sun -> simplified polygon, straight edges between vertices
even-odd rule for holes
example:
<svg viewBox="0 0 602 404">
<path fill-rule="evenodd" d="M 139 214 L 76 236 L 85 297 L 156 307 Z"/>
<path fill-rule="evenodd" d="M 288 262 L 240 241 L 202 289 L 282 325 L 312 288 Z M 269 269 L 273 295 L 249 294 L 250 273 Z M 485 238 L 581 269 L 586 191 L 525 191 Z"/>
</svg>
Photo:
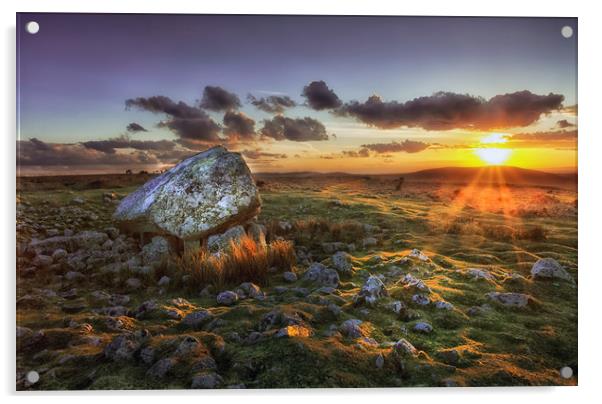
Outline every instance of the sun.
<svg viewBox="0 0 602 404">
<path fill-rule="evenodd" d="M 513 151 L 511 149 L 497 148 L 477 148 L 479 149 L 474 149 L 474 151 L 480 159 L 484 162 L 489 165 L 500 165 L 507 161 Z"/>
<path fill-rule="evenodd" d="M 474 148 L 475 154 L 485 163 L 489 165 L 500 165 L 507 161 L 513 151 L 509 148 L 491 147 Z M 493 145 L 506 143 L 508 139 L 503 133 L 491 133 L 481 139 L 480 143 L 484 145 Z"/>
</svg>

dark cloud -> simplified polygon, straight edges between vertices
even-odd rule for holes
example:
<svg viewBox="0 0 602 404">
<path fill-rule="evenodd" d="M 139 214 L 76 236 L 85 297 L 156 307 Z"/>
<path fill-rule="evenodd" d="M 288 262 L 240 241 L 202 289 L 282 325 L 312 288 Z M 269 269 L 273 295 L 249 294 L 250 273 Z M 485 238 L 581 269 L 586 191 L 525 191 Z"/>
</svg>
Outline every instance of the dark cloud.
<svg viewBox="0 0 602 404">
<path fill-rule="evenodd" d="M 422 151 L 428 148 L 430 144 L 419 141 L 406 140 L 402 142 L 399 142 L 383 143 L 365 144 L 361 147 L 379 154 L 402 152 L 411 153 L 417 153 Z"/>
<path fill-rule="evenodd" d="M 255 121 L 244 113 L 232 111 L 227 111 L 223 118 L 223 124 L 225 125 L 224 132 L 230 140 L 236 139 L 241 140 L 250 140 L 254 139 L 256 135 L 255 130 Z"/>
<path fill-rule="evenodd" d="M 240 152 L 243 156 L 249 159 L 255 160 L 264 159 L 283 159 L 288 157 L 286 154 L 266 152 L 260 149 L 256 149 L 252 150 L 244 150 Z"/>
<path fill-rule="evenodd" d="M 203 92 L 203 96 L 200 105 L 202 108 L 214 111 L 225 111 L 237 108 L 241 106 L 240 100 L 236 94 L 229 92 L 221 87 L 217 86 L 206 86 Z"/>
<path fill-rule="evenodd" d="M 317 110 L 335 109 L 341 106 L 342 102 L 332 89 L 329 88 L 324 81 L 314 81 L 305 86 L 301 95 L 307 99 L 307 103 L 312 109 Z"/>
<path fill-rule="evenodd" d="M 125 104 L 127 109 L 133 107 L 155 113 L 163 113 L 175 119 L 186 119 L 203 118 L 207 116 L 205 112 L 198 108 L 189 105 L 181 101 L 176 103 L 171 98 L 164 96 L 153 96 L 151 97 L 140 97 L 126 100 Z"/>
<path fill-rule="evenodd" d="M 34 138 L 26 141 L 17 141 L 17 166 L 65 166 L 98 165 L 156 164 L 160 162 L 152 152 L 140 151 L 140 150 L 128 153 L 108 153 L 84 146 L 83 144 L 70 144 L 48 143 L 43 142 Z"/>
<path fill-rule="evenodd" d="M 262 111 L 275 114 L 279 114 L 283 113 L 286 108 L 291 108 L 297 106 L 296 102 L 287 96 L 272 95 L 272 96 L 257 98 L 250 94 L 246 97 L 250 103 Z"/>
<path fill-rule="evenodd" d="M 147 97 L 149 98 L 140 97 L 126 100 L 126 108 L 134 107 L 157 114 L 161 113 L 167 115 L 168 119 L 160 122 L 157 126 L 161 128 L 167 128 L 183 139 L 190 139 L 207 142 L 218 142 L 221 140 L 219 136 L 221 128 L 206 112 L 199 108 L 191 106 L 181 101 L 176 103 L 168 97 L 162 96 Z"/>
<path fill-rule="evenodd" d="M 568 120 L 564 119 L 557 121 L 557 122 L 556 126 L 563 129 L 576 126 L 575 124 L 568 122 Z"/>
<path fill-rule="evenodd" d="M 132 140 L 127 137 L 123 136 L 122 137 L 105 140 L 86 141 L 81 143 L 84 147 L 110 154 L 116 153 L 116 149 L 133 149 L 145 151 L 151 150 L 156 151 L 164 151 L 171 150 L 176 146 L 175 142 L 168 140 L 160 140 L 156 141 L 148 140 Z"/>
<path fill-rule="evenodd" d="M 524 127 L 538 120 L 541 115 L 561 108 L 564 96 L 559 94 L 537 95 L 525 90 L 523 91 L 495 96 L 488 100 L 470 95 L 447 92 L 438 92 L 431 96 L 421 97 L 405 102 L 390 101 L 386 102 L 376 95 L 370 97 L 363 103 L 355 101 L 347 103 L 336 111 L 338 114 L 351 116 L 368 125 L 384 129 L 403 127 L 417 127 L 429 130 L 469 129 L 480 130 L 487 130 L 499 128 Z"/>
<path fill-rule="evenodd" d="M 129 124 L 128 124 L 126 128 L 127 131 L 131 133 L 142 132 L 148 132 L 144 127 L 137 123 L 133 122 Z"/>
<path fill-rule="evenodd" d="M 316 141 L 329 140 L 324 125 L 320 122 L 310 117 L 300 118 L 290 118 L 278 115 L 270 120 L 264 120 L 264 127 L 260 130 L 263 136 L 277 140 L 288 140 L 301 142 L 304 141 Z"/>
</svg>

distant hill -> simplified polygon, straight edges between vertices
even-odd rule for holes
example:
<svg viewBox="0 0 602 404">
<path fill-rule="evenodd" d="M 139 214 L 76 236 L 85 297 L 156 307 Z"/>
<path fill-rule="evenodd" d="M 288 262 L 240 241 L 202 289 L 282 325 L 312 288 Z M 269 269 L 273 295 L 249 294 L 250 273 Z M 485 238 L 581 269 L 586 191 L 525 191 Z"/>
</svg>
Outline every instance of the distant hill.
<svg viewBox="0 0 602 404">
<path fill-rule="evenodd" d="M 481 184 L 497 184 L 520 185 L 526 186 L 531 185 L 567 188 L 576 188 L 577 184 L 577 173 L 565 174 L 557 174 L 534 170 L 515 167 L 501 166 L 488 166 L 486 167 L 448 167 L 423 170 L 409 173 L 401 174 L 407 181 L 421 181 L 451 183 L 466 183 L 475 182 Z"/>
</svg>

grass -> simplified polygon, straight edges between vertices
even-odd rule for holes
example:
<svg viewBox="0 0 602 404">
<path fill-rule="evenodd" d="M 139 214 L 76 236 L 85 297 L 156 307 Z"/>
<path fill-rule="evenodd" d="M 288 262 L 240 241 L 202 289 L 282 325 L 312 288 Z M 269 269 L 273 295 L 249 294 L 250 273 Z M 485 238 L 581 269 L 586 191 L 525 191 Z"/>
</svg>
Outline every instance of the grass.
<svg viewBox="0 0 602 404">
<path fill-rule="evenodd" d="M 454 206 L 454 198 L 464 195 L 454 186 L 404 184 L 404 195 L 395 194 L 378 176 L 337 180 L 314 178 L 278 183 L 268 178 L 262 190 L 263 208 L 258 220 L 266 226 L 268 244 L 264 247 L 246 238 L 216 257 L 203 250 L 176 259 L 144 280 L 144 288 L 130 294 L 133 309 L 146 299 L 156 299 L 160 307 L 173 307 L 172 298 L 185 297 L 192 306 L 181 309 L 183 315 L 204 307 L 218 320 L 208 331 L 194 331 L 160 315 L 136 319 L 130 326 L 150 330 L 153 343 L 165 350 L 186 333 L 203 339 L 208 348 L 226 339 L 225 350 L 211 348 L 225 385 L 242 383 L 251 388 L 284 387 L 334 387 L 435 386 L 449 377 L 461 386 L 576 384 L 576 378 L 566 380 L 559 377 L 558 368 L 569 365 L 577 369 L 577 288 L 569 283 L 532 281 L 528 273 L 537 258 L 554 257 L 578 280 L 577 253 L 577 225 L 574 210 L 575 193 L 534 188 L 510 190 L 514 195 L 513 212 L 500 210 L 493 198 L 491 206 L 469 200 L 462 206 Z M 87 278 L 75 285 L 66 285 L 48 270 L 37 277 L 18 278 L 17 296 L 39 293 L 44 287 L 63 292 L 76 286 L 90 308 L 74 314 L 61 311 L 62 298 L 44 297 L 44 309 L 25 306 L 17 308 L 17 325 L 48 330 L 48 352 L 21 350 L 17 352 L 17 369 L 49 369 L 35 388 L 189 388 L 191 375 L 184 366 L 166 380 L 149 382 L 145 377 L 147 366 L 138 361 L 122 364 L 110 363 L 102 358 L 102 347 L 118 333 L 106 327 L 106 317 L 94 311 L 108 305 L 90 298 L 90 292 L 100 289 L 113 293 L 127 293 L 118 285 L 131 274 L 121 274 L 122 279 Z M 357 245 L 352 253 L 354 272 L 343 278 L 335 295 L 315 291 L 301 280 L 293 284 L 283 281 L 282 270 L 304 271 L 305 265 L 295 264 L 294 249 L 303 249 L 312 254 L 313 260 L 329 263 L 320 243 L 337 241 Z M 98 214 L 98 220 L 77 224 L 75 230 L 108 226 L 113 206 L 102 203 L 102 193 L 112 191 L 125 194 L 135 188 L 82 189 L 67 185 L 55 190 L 23 190 L 21 199 L 40 210 L 29 217 L 37 223 L 54 226 L 58 209 L 77 195 L 88 200 L 83 207 Z M 350 303 L 369 275 L 384 275 L 396 267 L 423 280 L 432 291 L 431 297 L 453 303 L 453 312 L 412 305 L 414 291 L 392 281 L 386 284 L 390 294 L 374 307 L 356 306 Z M 254 344 L 244 342 L 251 332 L 275 333 L 281 324 L 265 331 L 261 326 L 262 318 L 273 309 L 300 318 L 315 331 L 311 337 L 277 338 L 269 336 Z M 267 300 L 244 299 L 231 307 L 216 306 L 215 296 L 199 296 L 199 290 L 210 284 L 221 290 L 248 281 L 261 284 Z M 536 298 L 539 304 L 524 310 L 492 305 L 484 295 L 492 291 L 528 293 Z M 363 320 L 363 327 L 379 345 L 373 346 L 328 332 L 350 317 Z M 103 343 L 97 347 L 74 344 L 80 336 L 66 328 L 70 320 L 91 324 Z M 388 344 L 404 337 L 423 352 L 418 358 L 395 358 Z M 482 268 L 494 274 L 494 280 L 475 280 L 466 275 L 467 268 Z M 461 352 L 456 368 L 444 363 L 438 352 L 451 349 Z M 432 259 L 428 264 L 413 260 L 403 264 L 403 258 L 416 247 Z M 177 279 L 189 274 L 187 281 L 174 282 L 165 291 L 156 286 L 158 278 L 164 274 Z M 411 331 L 417 321 L 428 321 L 435 329 L 430 335 Z M 401 316 L 386 308 L 394 300 L 402 300 L 409 309 Z M 372 249 L 364 249 L 360 239 L 375 234 L 380 243 Z M 471 307 L 489 304 L 492 308 L 475 317 L 466 314 Z M 328 309 L 328 302 L 336 304 L 344 310 L 338 317 Z M 379 353 L 385 357 L 384 369 L 377 369 L 374 361 Z M 311 293 L 305 298 L 292 289 L 305 286 Z M 65 355 L 75 355 L 75 361 L 60 362 Z M 379 226 L 378 230 L 367 231 L 364 225 Z M 277 286 L 290 288 L 282 293 L 276 291 Z M 279 225 L 282 220 L 290 223 L 290 227 Z M 514 273 L 526 278 L 511 278 Z"/>
<path fill-rule="evenodd" d="M 199 290 L 205 286 L 211 285 L 220 290 L 227 286 L 231 286 L 246 282 L 252 282 L 262 285 L 266 284 L 270 268 L 275 268 L 280 272 L 293 270 L 296 260 L 292 241 L 275 240 L 263 246 L 248 235 L 237 241 L 231 240 L 229 248 L 225 251 L 214 255 L 204 248 L 194 251 L 189 251 L 180 256 L 178 255 L 173 256 L 172 261 L 168 266 L 167 275 L 181 280 L 183 276 L 188 276 L 186 282 L 187 288 Z"/>
</svg>

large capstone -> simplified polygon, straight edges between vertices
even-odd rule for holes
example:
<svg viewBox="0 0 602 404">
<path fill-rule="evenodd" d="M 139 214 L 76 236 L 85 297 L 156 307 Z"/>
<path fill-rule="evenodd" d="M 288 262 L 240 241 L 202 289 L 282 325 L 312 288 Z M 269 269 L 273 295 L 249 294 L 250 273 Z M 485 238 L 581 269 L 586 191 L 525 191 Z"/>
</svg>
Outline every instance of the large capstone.
<svg viewBox="0 0 602 404">
<path fill-rule="evenodd" d="M 203 239 L 210 235 L 222 232 L 234 225 L 245 223 L 259 213 L 261 205 L 260 195 L 249 169 L 240 154 L 228 152 L 223 146 L 217 146 L 184 160 L 166 172 L 149 181 L 140 188 L 122 200 L 113 216 L 123 230 L 136 233 L 151 233 L 171 235 L 187 241 Z"/>
</svg>

